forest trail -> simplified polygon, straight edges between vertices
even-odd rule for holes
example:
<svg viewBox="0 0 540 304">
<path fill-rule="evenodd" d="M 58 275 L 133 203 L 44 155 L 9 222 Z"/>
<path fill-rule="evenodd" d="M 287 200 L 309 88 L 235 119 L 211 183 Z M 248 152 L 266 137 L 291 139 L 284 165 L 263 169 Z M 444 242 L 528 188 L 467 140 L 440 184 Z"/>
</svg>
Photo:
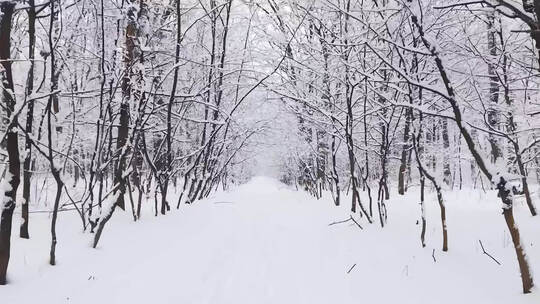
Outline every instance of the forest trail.
<svg viewBox="0 0 540 304">
<path fill-rule="evenodd" d="M 538 293 L 532 296 L 521 295 L 517 278 L 504 283 L 498 279 L 516 275 L 511 249 L 501 252 L 486 235 L 484 241 L 503 262 L 503 266 L 498 266 L 474 249 L 474 238 L 460 237 L 464 245 L 451 244 L 451 252 L 443 255 L 438 248 L 437 223 L 428 229 L 428 247 L 421 249 L 416 235 L 409 232 L 416 227 L 414 205 L 402 200 L 404 212 L 383 230 L 374 225 L 363 224 L 364 230 L 349 222 L 328 226 L 332 222 L 348 219 L 347 206 L 332 208 L 330 199 L 316 201 L 301 191 L 294 191 L 272 179 L 260 177 L 230 192 L 220 193 L 196 204 L 182 206 L 180 212 L 173 212 L 156 220 L 150 213 L 137 224 L 130 223 L 128 214 L 119 217 L 105 234 L 97 251 L 82 243 L 80 233 L 59 236 L 59 266 L 46 266 L 46 252 L 37 252 L 36 248 L 47 248 L 17 239 L 15 244 L 20 254 L 13 257 L 12 283 L 0 289 L 1 303 L 210 303 L 295 303 L 433 303 L 433 298 L 439 298 L 438 303 L 533 303 L 538 300 Z M 46 240 L 47 229 L 38 233 L 37 226 L 46 227 L 48 219 L 44 218 L 43 223 L 35 221 L 32 233 Z M 460 233 L 459 228 L 451 226 L 452 235 Z M 389 211 L 401 212 L 397 204 Z M 464 221 L 463 234 L 467 234 L 468 227 Z M 433 262 L 432 247 L 435 251 L 437 262 Z M 437 279 L 445 277 L 445 284 L 440 284 Z M 444 290 L 456 290 L 448 295 Z"/>
</svg>

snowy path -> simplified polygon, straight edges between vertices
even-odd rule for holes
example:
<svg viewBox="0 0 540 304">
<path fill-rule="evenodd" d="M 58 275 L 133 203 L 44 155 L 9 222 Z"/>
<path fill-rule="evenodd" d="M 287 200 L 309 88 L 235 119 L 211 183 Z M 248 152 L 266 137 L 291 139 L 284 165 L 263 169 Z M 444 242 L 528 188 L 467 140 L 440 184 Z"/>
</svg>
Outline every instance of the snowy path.
<svg viewBox="0 0 540 304">
<path fill-rule="evenodd" d="M 330 222 L 347 218 L 346 208 L 332 208 L 329 202 L 314 201 L 302 193 L 289 190 L 271 179 L 258 178 L 230 193 L 222 193 L 209 200 L 193 206 L 185 206 L 183 211 L 155 219 L 149 216 L 139 223 L 130 223 L 128 216 L 121 217 L 106 231 L 98 252 L 83 244 L 81 234 L 61 235 L 59 241 L 59 265 L 55 267 L 46 266 L 47 242 L 39 243 L 15 240 L 15 255 L 11 269 L 11 285 L 0 288 L 0 303 L 210 303 L 397 303 L 536 303 L 539 299 L 538 295 L 520 296 L 519 278 L 513 263 L 511 248 L 498 246 L 504 236 L 504 227 L 495 223 L 497 230 L 481 235 L 484 241 L 503 262 L 501 267 L 487 259 L 475 248 L 475 238 L 465 217 L 462 225 L 451 226 L 451 236 L 463 232 L 462 243 L 450 243 L 451 252 L 444 256 L 438 249 L 437 226 L 434 222 L 428 231 L 428 248 L 419 248 L 415 209 L 391 220 L 395 223 L 382 231 L 374 225 L 361 231 L 354 225 L 344 224 L 328 226 Z M 33 233 L 46 240 L 47 231 L 36 231 L 35 227 Z M 436 248 L 436 263 L 431 259 L 432 248 Z M 499 217 L 486 217 L 487 225 Z M 63 224 L 73 227 L 74 223 L 64 220 Z M 415 208 L 415 204 L 408 204 L 407 209 Z M 350 274 L 346 272 L 356 263 Z M 397 207 L 389 212 L 400 212 Z"/>
</svg>

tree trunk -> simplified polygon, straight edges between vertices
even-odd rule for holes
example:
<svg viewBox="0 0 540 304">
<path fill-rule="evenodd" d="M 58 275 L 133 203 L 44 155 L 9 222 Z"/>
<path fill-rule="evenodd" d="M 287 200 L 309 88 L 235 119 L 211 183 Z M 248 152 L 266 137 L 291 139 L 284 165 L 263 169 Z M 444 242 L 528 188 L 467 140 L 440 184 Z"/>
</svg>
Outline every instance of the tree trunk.
<svg viewBox="0 0 540 304">
<path fill-rule="evenodd" d="M 450 154 L 450 147 L 449 136 L 448 123 L 447 119 L 442 119 L 442 128 L 443 150 L 443 181 L 446 186 L 450 186 L 451 184 L 451 180 L 450 157 L 449 152 Z"/>
<path fill-rule="evenodd" d="M 20 237 L 27 239 L 29 238 L 29 233 L 28 229 L 29 223 L 29 218 L 28 214 L 29 210 L 31 178 L 32 174 L 31 170 L 32 158 L 32 148 L 30 136 L 31 136 L 33 128 L 34 104 L 34 100 L 30 99 L 28 103 L 25 132 L 25 157 L 23 167 L 23 198 L 21 206 L 21 210 L 22 222 L 20 228 Z M 29 0 L 28 19 L 28 36 L 29 42 L 28 51 L 28 55 L 30 67 L 28 73 L 26 87 L 26 99 L 31 98 L 34 88 L 34 75 L 35 34 L 35 20 L 36 16 L 34 0 Z"/>
<path fill-rule="evenodd" d="M 15 5 L 15 2 L 9 1 L 5 1 L 0 4 L 0 59 L 3 69 L 0 80 L 4 83 L 4 88 L 2 94 L 2 102 L 5 109 L 5 116 L 2 118 L 3 124 L 7 129 L 7 135 L 5 140 L 1 144 L 2 149 L 7 149 L 8 157 L 8 172 L 3 176 L 4 191 L 0 211 L 0 285 L 6 285 L 6 276 L 10 255 L 10 244 L 12 225 L 12 218 L 16 203 L 16 195 L 20 180 L 20 165 L 18 145 L 18 136 L 15 125 L 17 117 L 11 117 L 15 107 L 15 101 L 13 93 L 13 82 L 10 57 L 10 47 L 11 23 Z"/>
<path fill-rule="evenodd" d="M 490 103 L 487 107 L 488 111 L 487 118 L 488 123 L 491 128 L 497 130 L 499 122 L 499 112 L 497 108 L 499 100 L 499 79 L 496 72 L 496 65 L 492 62 L 498 60 L 496 41 L 496 31 L 494 27 L 495 18 L 493 10 L 487 14 L 487 39 L 489 52 L 490 56 L 487 60 L 489 80 L 489 99 Z M 491 148 L 491 160 L 494 164 L 502 156 L 502 152 L 500 148 L 497 140 L 493 134 L 489 134 L 489 141 Z"/>
<path fill-rule="evenodd" d="M 166 133 L 167 155 L 167 163 L 164 174 L 163 184 L 161 196 L 162 197 L 161 212 L 163 215 L 169 209 L 169 205 L 167 201 L 167 197 L 168 185 L 172 168 L 173 155 L 172 146 L 172 108 L 176 91 L 179 72 L 178 65 L 180 53 L 181 31 L 181 21 L 180 0 L 176 0 L 176 22 L 177 20 L 176 29 L 175 65 L 171 95 L 167 107 L 167 128 Z"/>
<path fill-rule="evenodd" d="M 411 109 L 406 109 L 406 117 L 404 130 L 403 145 L 401 153 L 400 164 L 398 178 L 398 192 L 400 195 L 404 195 L 406 191 L 405 180 L 405 175 L 407 168 L 407 156 L 409 148 L 408 142 L 409 142 L 410 119 L 410 115 Z"/>
<path fill-rule="evenodd" d="M 60 171 L 55 166 L 54 162 L 53 147 L 52 149 L 53 142 L 52 138 L 53 134 L 52 121 L 52 111 L 56 111 L 59 106 L 58 97 L 56 93 L 54 93 L 58 87 L 58 79 L 56 71 L 56 63 L 54 45 L 53 31 L 55 27 L 56 16 L 55 9 L 55 4 L 57 0 L 52 0 L 50 3 L 50 19 L 48 40 L 49 44 L 51 65 L 50 71 L 51 81 L 51 94 L 48 99 L 48 102 L 46 107 L 47 119 L 48 157 L 47 155 L 52 174 L 57 185 L 56 194 L 53 208 L 53 212 L 51 222 L 51 238 L 50 259 L 49 261 L 50 265 L 56 265 L 56 246 L 57 242 L 56 227 L 59 205 L 63 187 L 63 183 L 60 177 Z"/>
<path fill-rule="evenodd" d="M 436 189 L 438 202 L 439 204 L 440 209 L 441 223 L 443 235 L 443 242 L 442 251 L 447 252 L 448 250 L 448 236 L 446 220 L 446 210 L 442 194 L 441 189 L 438 185 L 434 184 Z"/>
<path fill-rule="evenodd" d="M 530 293 L 532 288 L 534 285 L 532 276 L 530 272 L 530 269 L 520 236 L 519 230 L 515 222 L 513 214 L 513 200 L 511 191 L 507 186 L 507 182 L 501 177 L 497 187 L 501 199 L 503 203 L 503 214 L 512 239 L 520 270 L 522 281 L 523 293 Z"/>
<path fill-rule="evenodd" d="M 423 208 L 423 199 L 424 195 L 423 192 L 424 182 L 423 180 L 425 176 L 430 180 L 436 190 L 437 198 L 440 209 L 441 223 L 443 239 L 442 250 L 444 252 L 448 251 L 448 237 L 446 219 L 446 210 L 442 194 L 442 190 L 440 186 L 437 181 L 431 173 L 429 173 L 423 165 L 421 159 L 418 149 L 418 145 L 417 141 L 419 140 L 420 134 L 417 138 L 413 136 L 413 145 L 418 166 L 420 173 L 421 179 L 422 217 L 424 217 Z"/>
<path fill-rule="evenodd" d="M 420 171 L 420 197 L 421 217 L 421 236 L 420 236 L 422 247 L 425 247 L 425 237 L 426 227 L 425 206 L 425 178 L 423 174 L 422 175 L 422 170 L 418 170 Z"/>
<path fill-rule="evenodd" d="M 129 6 L 127 13 L 127 25 L 125 31 L 125 49 L 124 58 L 125 72 L 122 81 L 122 101 L 120 107 L 120 114 L 117 141 L 117 154 L 122 155 L 122 149 L 126 147 L 129 129 L 130 104 L 132 93 L 132 85 L 131 80 L 133 76 L 133 66 L 136 54 L 135 54 L 137 34 L 137 16 L 134 6 Z M 125 181 L 121 176 L 124 171 L 126 165 L 122 163 L 119 158 L 114 175 L 114 184 L 121 184 L 122 189 L 123 187 L 122 196 L 117 198 L 118 207 L 123 210 L 125 210 L 125 201 L 123 195 L 125 192 Z"/>
</svg>

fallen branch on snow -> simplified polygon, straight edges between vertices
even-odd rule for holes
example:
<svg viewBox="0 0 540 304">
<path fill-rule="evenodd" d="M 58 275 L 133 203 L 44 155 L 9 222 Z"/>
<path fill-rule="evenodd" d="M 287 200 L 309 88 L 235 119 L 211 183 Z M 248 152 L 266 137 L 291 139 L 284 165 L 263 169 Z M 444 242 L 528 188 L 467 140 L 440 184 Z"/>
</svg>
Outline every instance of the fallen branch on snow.
<svg viewBox="0 0 540 304">
<path fill-rule="evenodd" d="M 481 240 L 479 240 L 480 245 L 482 249 L 483 253 L 484 254 L 488 256 L 495 262 L 499 265 L 501 265 L 501 263 L 485 250 Z"/>
<path fill-rule="evenodd" d="M 362 227 L 352 216 L 351 214 L 350 218 L 362 231 L 363 229 Z"/>
<path fill-rule="evenodd" d="M 333 222 L 328 225 L 328 226 L 332 226 L 333 225 L 345 223 L 351 220 L 351 218 L 348 219 L 340 221 Z"/>
<path fill-rule="evenodd" d="M 328 226 L 332 226 L 333 225 L 345 223 L 351 221 L 353 221 L 356 225 L 358 227 L 362 230 L 363 230 L 363 228 L 352 216 L 351 214 L 350 218 L 345 220 L 333 222 L 328 225 Z"/>
</svg>

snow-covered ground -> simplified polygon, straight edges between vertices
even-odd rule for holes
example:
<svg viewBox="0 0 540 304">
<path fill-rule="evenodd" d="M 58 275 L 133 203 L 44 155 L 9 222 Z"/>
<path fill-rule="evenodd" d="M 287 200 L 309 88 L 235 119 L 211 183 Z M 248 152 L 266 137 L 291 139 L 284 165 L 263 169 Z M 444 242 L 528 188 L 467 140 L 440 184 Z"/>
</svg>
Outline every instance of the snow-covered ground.
<svg viewBox="0 0 540 304">
<path fill-rule="evenodd" d="M 90 236 L 80 232 L 76 216 L 62 213 L 59 222 L 58 265 L 53 267 L 47 264 L 49 245 L 49 220 L 46 214 L 32 214 L 31 239 L 26 241 L 13 236 L 12 258 L 9 270 L 9 285 L 0 287 L 0 304 L 37 303 L 251 303 L 488 303 L 540 303 L 540 289 L 536 288 L 531 295 L 521 295 L 521 282 L 513 248 L 495 195 L 471 191 L 447 193 L 449 253 L 441 253 L 439 210 L 432 193 L 427 198 L 427 247 L 421 248 L 419 238 L 420 233 L 418 195 L 414 188 L 404 197 L 393 196 L 388 203 L 388 225 L 383 230 L 377 225 L 368 225 L 361 219 L 362 231 L 352 221 L 329 226 L 333 222 L 349 218 L 347 199 L 341 208 L 333 207 L 330 198 L 317 201 L 302 192 L 292 190 L 272 179 L 260 177 L 229 192 L 217 193 L 209 199 L 156 218 L 149 213 L 138 223 L 131 222 L 129 213 L 117 213 L 105 231 L 98 249 L 90 249 Z M 534 274 L 540 275 L 540 219 L 529 216 L 525 206 L 516 206 L 516 217 L 526 243 Z M 481 251 L 479 240 L 483 242 L 485 249 L 503 264 L 498 265 Z"/>
</svg>

